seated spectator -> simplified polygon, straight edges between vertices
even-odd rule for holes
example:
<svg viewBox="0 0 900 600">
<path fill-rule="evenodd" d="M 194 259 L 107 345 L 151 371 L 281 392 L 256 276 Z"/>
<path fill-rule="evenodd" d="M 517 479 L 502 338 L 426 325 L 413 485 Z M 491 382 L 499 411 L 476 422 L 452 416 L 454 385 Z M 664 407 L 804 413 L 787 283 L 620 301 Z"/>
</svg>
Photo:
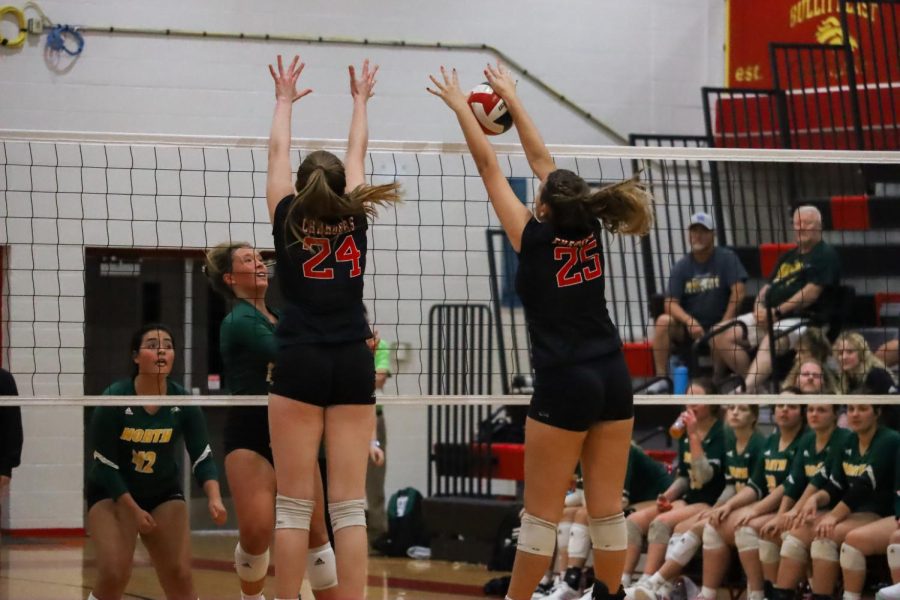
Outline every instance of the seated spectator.
<svg viewBox="0 0 900 600">
<path fill-rule="evenodd" d="M 872 353 L 864 337 L 856 332 L 843 332 L 838 337 L 833 345 L 834 355 L 840 368 L 839 379 L 840 392 L 844 394 L 869 394 L 882 395 L 896 392 L 896 385 L 891 375 L 884 367 L 884 363 Z"/>
<path fill-rule="evenodd" d="M 797 372 L 792 383 L 784 388 L 783 395 L 809 394 L 836 394 L 840 393 L 835 379 L 828 369 L 820 362 L 814 358 L 808 358 L 801 363 L 800 368 Z"/>
<path fill-rule="evenodd" d="M 672 344 L 700 339 L 711 328 L 720 322 L 732 320 L 736 315 L 738 306 L 744 295 L 744 283 L 749 275 L 733 250 L 715 246 L 714 222 L 711 216 L 704 212 L 697 212 L 691 218 L 688 232 L 691 251 L 675 263 L 672 269 L 663 312 L 656 320 L 652 341 L 655 368 L 657 376 L 665 376 Z M 661 381 L 648 388 L 648 393 L 659 393 L 667 391 L 668 381 Z"/>
<path fill-rule="evenodd" d="M 797 246 L 779 259 L 769 280 L 760 290 L 755 300 L 753 312 L 737 317 L 746 327 L 746 338 L 743 327 L 737 325 L 712 338 L 711 342 L 714 355 L 724 362 L 730 369 L 744 378 L 744 388 L 747 393 L 757 393 L 767 382 L 773 370 L 773 360 L 768 332 L 768 309 L 772 309 L 774 333 L 791 332 L 777 338 L 775 353 L 782 353 L 795 346 L 804 330 L 801 313 L 816 313 L 824 316 L 828 308 L 828 291 L 839 284 L 839 258 L 834 248 L 822 240 L 821 214 L 815 207 L 806 205 L 797 208 L 792 217 Z M 756 348 L 756 357 L 751 361 L 751 351 Z"/>
<path fill-rule="evenodd" d="M 802 363 L 809 359 L 815 359 L 824 369 L 825 388 L 835 390 L 830 393 L 837 393 L 837 376 L 829 362 L 832 357 L 832 345 L 822 329 L 818 327 L 807 327 L 799 339 L 796 348 L 796 353 L 792 367 L 784 379 L 781 385 L 782 390 L 795 387 L 797 378 Z"/>
<path fill-rule="evenodd" d="M 840 452 L 832 454 L 822 469 L 809 482 L 816 490 L 803 504 L 792 527 L 782 543 L 777 581 L 772 597 L 778 600 L 794 600 L 797 586 L 805 577 L 811 562 L 810 586 L 815 599 L 831 598 L 840 572 L 840 546 L 851 531 L 894 514 L 894 482 L 896 454 L 900 448 L 900 434 L 879 424 L 880 408 L 872 405 L 852 404 L 848 407 L 848 425 L 852 432 Z"/>
<path fill-rule="evenodd" d="M 623 585 L 628 585 L 640 557 L 643 536 L 647 537 L 648 547 L 644 573 L 639 583 L 645 583 L 664 563 L 667 547 L 672 539 L 672 545 L 678 543 L 673 534 L 677 525 L 700 514 L 716 502 L 725 486 L 723 467 L 725 452 L 725 437 L 723 424 L 719 417 L 719 407 L 715 405 L 689 404 L 679 418 L 687 433 L 679 441 L 679 462 L 674 482 L 657 499 L 655 505 L 632 513 L 627 519 L 628 534 L 625 569 L 623 575 Z M 693 382 L 687 393 L 694 395 L 704 395 L 708 390 Z"/>
<path fill-rule="evenodd" d="M 900 339 L 895 339 L 886 342 L 879 347 L 875 352 L 876 357 L 882 361 L 887 368 L 894 369 L 900 364 Z"/>
</svg>

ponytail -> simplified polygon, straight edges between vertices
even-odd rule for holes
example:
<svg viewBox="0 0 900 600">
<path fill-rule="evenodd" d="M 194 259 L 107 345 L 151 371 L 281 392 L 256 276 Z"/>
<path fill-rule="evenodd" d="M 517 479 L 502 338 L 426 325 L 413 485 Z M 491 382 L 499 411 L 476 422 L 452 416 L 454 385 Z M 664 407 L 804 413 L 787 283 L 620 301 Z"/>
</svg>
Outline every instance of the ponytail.
<svg viewBox="0 0 900 600">
<path fill-rule="evenodd" d="M 559 169 L 549 174 L 540 200 L 550 208 L 549 220 L 557 227 L 581 231 L 591 230 L 598 219 L 608 232 L 632 235 L 645 235 L 650 231 L 653 221 L 651 196 L 637 174 L 621 182 L 594 190 L 579 176 L 571 171 Z"/>
</svg>

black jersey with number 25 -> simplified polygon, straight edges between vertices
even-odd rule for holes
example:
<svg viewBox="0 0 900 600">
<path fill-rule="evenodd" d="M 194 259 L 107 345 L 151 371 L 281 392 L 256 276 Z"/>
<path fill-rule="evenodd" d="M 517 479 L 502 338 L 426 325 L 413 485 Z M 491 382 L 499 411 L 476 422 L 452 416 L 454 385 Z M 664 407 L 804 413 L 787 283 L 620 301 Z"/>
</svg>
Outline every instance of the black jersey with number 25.
<svg viewBox="0 0 900 600">
<path fill-rule="evenodd" d="M 622 347 L 619 335 L 609 316 L 605 299 L 605 267 L 598 227 L 592 233 L 571 235 L 557 230 L 551 225 L 532 219 L 526 225 L 522 237 L 516 281 L 516 290 L 524 306 L 532 347 L 533 367 L 540 369 L 585 361 L 614 351 Z"/>
<path fill-rule="evenodd" d="M 366 264 L 368 223 L 365 216 L 351 217 L 330 221 L 307 219 L 302 216 L 302 204 L 299 208 L 302 236 L 296 240 L 289 227 L 284 227 L 292 195 L 282 199 L 276 208 L 273 223 L 273 233 L 276 251 L 276 276 L 287 304 L 276 331 L 278 340 L 283 343 L 339 343 L 363 340 L 371 336 L 363 308 L 363 289 Z"/>
</svg>

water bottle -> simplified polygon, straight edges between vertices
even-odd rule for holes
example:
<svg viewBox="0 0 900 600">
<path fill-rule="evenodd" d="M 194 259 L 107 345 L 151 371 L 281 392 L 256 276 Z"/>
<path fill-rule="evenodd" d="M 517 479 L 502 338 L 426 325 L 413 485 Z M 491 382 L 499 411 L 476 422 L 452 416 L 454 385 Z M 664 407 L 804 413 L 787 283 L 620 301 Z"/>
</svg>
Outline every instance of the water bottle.
<svg viewBox="0 0 900 600">
<path fill-rule="evenodd" d="M 676 440 L 681 438 L 684 434 L 686 430 L 685 424 L 679 416 L 674 423 L 670 426 L 669 430 L 669 434 L 671 438 Z"/>
<path fill-rule="evenodd" d="M 674 394 L 678 395 L 682 395 L 686 393 L 688 386 L 688 366 L 680 365 L 673 370 L 673 376 Z"/>
</svg>

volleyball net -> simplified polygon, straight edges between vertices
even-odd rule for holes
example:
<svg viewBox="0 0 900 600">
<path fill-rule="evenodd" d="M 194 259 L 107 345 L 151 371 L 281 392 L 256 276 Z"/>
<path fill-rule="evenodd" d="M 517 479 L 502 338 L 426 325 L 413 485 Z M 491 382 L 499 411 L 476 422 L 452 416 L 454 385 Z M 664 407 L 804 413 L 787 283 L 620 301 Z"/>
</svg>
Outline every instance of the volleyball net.
<svg viewBox="0 0 900 600">
<path fill-rule="evenodd" d="M 19 528 L 81 524 L 85 417 L 82 406 L 140 403 L 141 398 L 97 397 L 108 384 L 131 373 L 130 336 L 144 322 L 163 322 L 176 332 L 174 379 L 196 394 L 192 397 L 154 398 L 154 404 L 198 404 L 206 407 L 265 403 L 265 397 L 230 396 L 218 350 L 218 326 L 230 307 L 211 290 L 202 269 L 204 250 L 224 242 L 243 240 L 272 258 L 273 240 L 265 200 L 266 150 L 264 139 L 145 137 L 0 131 L 0 330 L 3 367 L 14 373 L 21 397 L 0 400 L 26 406 L 27 448 L 53 448 L 52 456 L 26 455 L 31 483 L 14 485 L 10 524 Z M 369 253 L 364 298 L 374 330 L 390 344 L 390 376 L 381 397 L 390 423 L 388 490 L 411 484 L 430 494 L 513 494 L 521 462 L 493 449 L 523 416 L 531 388 L 532 368 L 523 311 L 514 284 L 517 257 L 504 237 L 475 167 L 463 145 L 373 141 L 365 166 L 370 183 L 400 182 L 405 202 L 381 211 L 369 230 Z M 673 263 L 691 250 L 687 229 L 694 212 L 707 212 L 715 221 L 716 244 L 733 249 L 748 272 L 746 299 L 751 301 L 779 258 L 795 242 L 790 213 L 799 204 L 813 204 L 823 213 L 823 236 L 842 258 L 841 285 L 851 292 L 832 326 L 862 332 L 872 350 L 898 337 L 900 226 L 900 155 L 880 152 L 786 151 L 707 148 L 706 137 L 633 135 L 628 147 L 550 147 L 558 167 L 574 170 L 593 185 L 611 184 L 639 172 L 653 194 L 655 224 L 644 238 L 603 234 L 609 312 L 621 335 L 637 394 L 637 438 L 664 434 L 685 396 L 642 394 L 647 384 L 662 375 L 655 367 L 650 339 L 668 288 Z M 529 207 L 540 187 L 517 144 L 497 144 L 499 161 L 517 195 Z M 297 141 L 290 156 L 295 167 L 310 150 L 327 149 L 342 157 L 343 141 Z M 892 403 L 889 396 L 793 396 L 790 402 Z M 694 361 L 691 349 L 672 352 L 693 376 L 709 374 L 709 362 Z M 206 410 L 215 455 L 221 457 L 222 411 Z M 773 404 L 782 396 L 739 396 L 742 403 Z M 724 403 L 738 398 L 692 396 L 691 403 Z"/>
<path fill-rule="evenodd" d="M 209 287 L 202 271 L 203 251 L 225 241 L 245 241 L 270 256 L 274 244 L 264 199 L 266 164 L 265 140 L 103 136 L 2 132 L 0 150 L 3 365 L 14 373 L 24 396 L 73 396 L 98 394 L 110 381 L 129 372 L 129 336 L 142 322 L 161 321 L 177 331 L 175 378 L 199 395 L 227 391 L 218 354 L 218 324 L 229 308 Z M 687 229 L 692 214 L 703 210 L 715 218 L 717 243 L 734 249 L 748 272 L 747 297 L 754 295 L 778 258 L 794 241 L 790 211 L 799 204 L 816 204 L 824 214 L 824 239 L 836 247 L 843 263 L 841 281 L 856 292 L 846 326 L 870 329 L 895 327 L 900 272 L 890 256 L 900 256 L 899 158 L 895 153 L 710 149 L 691 137 L 633 136 L 631 147 L 552 147 L 557 166 L 575 171 L 594 185 L 610 184 L 640 172 L 654 196 L 654 230 L 644 238 L 604 235 L 608 303 L 636 378 L 654 376 L 647 338 L 667 287 L 672 264 L 690 250 Z M 522 308 L 514 289 L 516 256 L 506 241 L 466 148 L 452 144 L 372 143 L 367 159 L 367 173 L 370 183 L 400 182 L 405 202 L 382 211 L 370 228 L 365 298 L 373 328 L 391 345 L 391 375 L 385 392 L 399 396 L 439 394 L 510 394 L 531 372 Z M 500 163 L 518 197 L 530 207 L 539 185 L 517 145 L 498 145 Z M 342 142 L 299 142 L 292 151 L 293 166 L 311 149 L 326 148 L 342 154 Z"/>
</svg>

